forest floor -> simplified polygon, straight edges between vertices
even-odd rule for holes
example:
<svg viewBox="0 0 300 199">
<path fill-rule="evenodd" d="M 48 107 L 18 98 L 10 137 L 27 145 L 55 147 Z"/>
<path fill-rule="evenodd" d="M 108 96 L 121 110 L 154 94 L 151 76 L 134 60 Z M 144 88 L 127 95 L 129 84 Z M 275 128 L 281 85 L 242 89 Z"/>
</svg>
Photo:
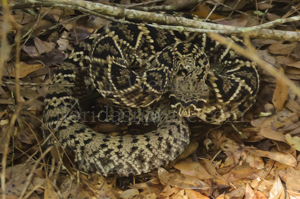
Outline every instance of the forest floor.
<svg viewBox="0 0 300 199">
<path fill-rule="evenodd" d="M 185 1 L 181 0 L 128 0 L 110 1 L 106 0 L 86 1 L 51 0 L 40 1 L 34 0 L 28 1 L 2 0 L 1 26 L 0 73 L 1 80 L 0 95 L 0 153 L 2 157 L 1 170 L 1 196 L 8 199 L 23 198 L 145 198 L 199 199 L 212 198 L 243 198 L 247 199 L 282 198 L 300 199 L 300 87 L 300 32 L 299 1 L 273 0 L 262 1 L 234 0 L 230 1 L 198 0 Z M 247 44 L 246 53 L 259 64 L 261 80 L 257 103 L 238 121 L 216 126 L 201 122 L 191 125 L 192 139 L 191 143 L 184 153 L 175 161 L 166 166 L 139 176 L 124 177 L 112 176 L 105 178 L 97 174 L 88 174 L 80 172 L 61 156 L 67 156 L 61 151 L 57 153 L 59 145 L 49 148 L 44 143 L 41 129 L 44 98 L 47 93 L 47 85 L 51 84 L 53 75 L 55 71 L 78 42 L 81 41 L 95 30 L 109 23 L 110 19 L 125 20 L 134 12 L 137 20 L 144 17 L 146 12 L 175 11 L 181 13 L 190 13 L 203 18 L 208 18 L 221 26 L 217 29 L 211 28 L 217 33 L 238 35 L 242 40 L 250 37 L 251 45 Z M 125 134 L 132 128 L 103 125 L 94 126 L 94 130 L 107 131 L 113 134 Z M 107 11 L 92 8 L 107 6 Z"/>
</svg>

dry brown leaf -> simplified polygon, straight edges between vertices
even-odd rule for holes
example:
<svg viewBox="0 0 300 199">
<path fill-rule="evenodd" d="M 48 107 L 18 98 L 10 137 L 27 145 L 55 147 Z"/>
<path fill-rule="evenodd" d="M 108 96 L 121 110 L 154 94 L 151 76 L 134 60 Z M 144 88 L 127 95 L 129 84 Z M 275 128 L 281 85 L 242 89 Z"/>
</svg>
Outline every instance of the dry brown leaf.
<svg viewBox="0 0 300 199">
<path fill-rule="evenodd" d="M 171 167 L 178 162 L 187 158 L 188 157 L 197 150 L 198 146 L 198 142 L 194 142 L 192 141 L 186 148 L 182 154 L 169 164 Z"/>
<path fill-rule="evenodd" d="M 266 14 L 268 18 L 268 20 L 273 21 L 281 18 L 281 16 L 271 13 L 267 12 Z"/>
<path fill-rule="evenodd" d="M 279 133 L 277 129 L 283 126 L 294 123 L 296 121 L 298 121 L 298 114 L 296 113 L 292 113 L 288 111 L 280 111 L 280 112 L 264 121 L 262 124 L 255 128 L 257 132 L 258 130 L 259 132 L 259 134 L 267 138 L 274 140 L 286 142 L 285 136 L 281 133 Z"/>
<path fill-rule="evenodd" d="M 229 198 L 226 194 L 222 194 L 220 195 L 215 199 L 229 199 Z"/>
<path fill-rule="evenodd" d="M 47 183 L 45 187 L 45 190 L 44 197 L 48 199 L 60 199 L 60 198 L 54 189 L 52 185 L 48 180 Z"/>
<path fill-rule="evenodd" d="M 161 183 L 160 182 L 158 178 L 153 178 L 155 179 L 152 179 L 146 182 L 142 183 L 140 183 L 128 186 L 131 188 L 140 189 L 149 189 L 149 187 L 153 185 L 157 185 Z"/>
<path fill-rule="evenodd" d="M 240 158 L 242 154 L 242 150 L 241 150 L 243 145 L 236 142 L 228 138 L 222 142 L 221 147 L 224 152 L 225 152 L 228 157 L 226 159 L 224 163 L 224 166 L 227 166 L 232 165 L 230 166 L 236 165 L 239 161 Z"/>
<path fill-rule="evenodd" d="M 286 185 L 288 190 L 291 191 L 297 192 L 300 193 L 300 171 L 298 170 L 293 169 L 295 168 L 289 167 L 288 166 L 287 172 Z"/>
<path fill-rule="evenodd" d="M 187 199 L 187 196 L 186 198 L 185 193 L 183 189 L 181 190 L 172 196 L 172 199 Z"/>
<path fill-rule="evenodd" d="M 279 78 L 277 78 L 277 80 L 276 87 L 274 92 L 272 101 L 277 111 L 282 110 L 287 99 L 288 93 L 288 88 L 287 84 L 286 84 Z M 284 69 L 281 67 L 280 66 L 279 72 L 283 74 L 284 74 Z"/>
<path fill-rule="evenodd" d="M 258 3 L 257 6 L 259 10 L 265 10 L 269 9 L 273 7 L 273 5 L 269 3 L 265 3 L 261 2 L 262 3 Z"/>
<path fill-rule="evenodd" d="M 41 64 L 27 64 L 23 62 L 20 62 L 20 78 L 23 78 L 29 74 L 43 67 L 43 65 Z M 15 77 L 15 70 L 13 70 L 10 74 L 9 76 L 11 77 Z"/>
<path fill-rule="evenodd" d="M 290 134 L 286 134 L 285 136 L 286 140 L 287 143 L 291 146 L 298 151 L 300 151 L 300 137 L 298 136 L 294 136 L 293 138 Z"/>
<path fill-rule="evenodd" d="M 205 167 L 206 171 L 217 179 L 219 180 L 218 182 L 223 185 L 228 185 L 228 182 L 219 174 L 210 160 L 206 159 L 201 159 L 200 161 L 203 166 Z"/>
<path fill-rule="evenodd" d="M 262 117 L 255 119 L 251 120 L 251 122 L 250 122 L 253 127 L 257 127 L 263 123 L 266 119 L 269 119 L 266 117 Z"/>
<path fill-rule="evenodd" d="M 157 197 L 158 198 L 168 198 L 172 195 L 177 193 L 182 189 L 180 189 L 176 187 L 171 187 L 168 183 L 165 187 L 160 193 Z"/>
<path fill-rule="evenodd" d="M 33 165 L 27 164 L 19 164 L 11 167 L 6 168 L 6 174 L 8 175 L 8 179 L 5 185 L 5 195 L 15 196 L 19 197 L 22 192 L 24 188 L 26 188 L 27 177 L 30 173 L 33 167 Z M 3 190 L 0 190 L 0 194 L 3 194 L 2 191 Z M 30 190 L 30 187 L 29 189 L 26 190 Z"/>
<path fill-rule="evenodd" d="M 211 7 L 210 9 L 209 5 L 204 2 L 204 3 L 201 4 L 194 9 L 194 13 L 193 11 L 192 14 L 200 17 L 205 18 L 210 14 L 209 18 L 210 20 L 221 19 L 225 17 L 212 13 L 210 13 L 211 11 Z"/>
<path fill-rule="evenodd" d="M 258 50 L 257 52 L 263 60 L 267 62 L 272 65 L 276 65 L 276 58 L 275 60 L 274 56 L 271 55 L 267 49 L 265 50 Z"/>
<path fill-rule="evenodd" d="M 31 145 L 32 144 L 36 143 L 36 141 L 35 136 L 34 136 L 32 131 L 28 128 L 21 130 L 18 132 L 18 139 L 23 143 Z"/>
<path fill-rule="evenodd" d="M 281 43 L 271 44 L 268 49 L 269 49 L 270 53 L 274 54 L 285 55 L 290 55 L 296 46 L 298 44 L 294 42 L 295 43 L 285 44 Z"/>
<path fill-rule="evenodd" d="M 283 65 L 287 65 L 291 64 L 295 62 L 295 60 L 289 56 L 276 56 L 276 60 L 278 63 Z"/>
<path fill-rule="evenodd" d="M 277 176 L 272 188 L 270 192 L 270 196 L 272 196 L 272 199 L 284 199 L 286 198 L 284 188 L 281 181 L 279 177 Z"/>
<path fill-rule="evenodd" d="M 235 182 L 241 179 L 247 178 L 256 173 L 260 171 L 259 169 L 254 169 L 248 165 L 237 165 L 228 173 L 223 175 L 223 178 L 229 183 Z"/>
<path fill-rule="evenodd" d="M 299 80 L 298 74 L 299 76 L 300 74 L 300 69 L 292 67 L 288 67 L 284 70 L 286 71 L 286 75 L 289 79 L 294 80 Z"/>
<path fill-rule="evenodd" d="M 268 179 L 255 178 L 251 183 L 251 187 L 252 187 L 257 190 L 261 191 L 263 194 L 264 195 L 268 196 L 273 184 L 274 184 L 274 180 Z"/>
<path fill-rule="evenodd" d="M 158 176 L 161 181 L 165 184 L 170 184 L 171 186 L 175 186 L 179 188 L 190 189 L 208 189 L 210 188 L 207 184 L 195 177 L 177 173 L 170 173 L 166 170 L 162 168 L 159 168 L 158 171 Z"/>
<path fill-rule="evenodd" d="M 63 8 L 59 8 L 57 7 L 50 10 L 46 7 L 42 7 L 40 10 L 41 15 L 47 14 L 50 15 L 55 16 L 55 15 L 59 16 L 63 14 L 64 10 Z M 69 14 L 71 14 L 70 12 Z"/>
<path fill-rule="evenodd" d="M 295 192 L 287 190 L 287 192 L 289 195 L 289 199 L 299 199 L 300 197 L 300 193 Z"/>
<path fill-rule="evenodd" d="M 188 197 L 188 199 L 209 199 L 209 197 L 205 196 L 198 192 L 194 190 L 186 189 L 185 190 L 186 194 Z"/>
<path fill-rule="evenodd" d="M 296 161 L 295 157 L 288 153 L 282 152 L 278 152 L 264 151 L 257 149 L 253 147 L 245 147 L 245 150 L 254 154 L 258 156 L 265 157 L 269 158 L 281 163 L 291 166 L 295 166 L 297 165 L 297 161 Z"/>
<path fill-rule="evenodd" d="M 288 101 L 287 101 L 285 106 L 290 110 L 294 112 L 300 112 L 300 107 L 299 98 L 293 93 L 289 92 Z"/>
<path fill-rule="evenodd" d="M 138 189 L 129 189 L 125 191 L 121 194 L 120 193 L 120 197 L 126 199 L 133 198 L 138 195 L 139 195 L 139 193 Z"/>
<path fill-rule="evenodd" d="M 13 15 L 13 16 L 17 23 L 22 24 L 26 24 L 33 21 L 37 21 L 36 20 L 35 16 L 28 14 L 23 12 L 22 14 L 17 14 Z M 0 19 L 2 22 L 3 18 L 2 20 L 3 17 L 1 15 Z"/>
<path fill-rule="evenodd" d="M 55 44 L 51 42 L 46 42 L 41 40 L 37 37 L 34 37 L 34 42 L 38 52 L 40 53 L 38 54 L 48 53 L 52 51 L 55 47 Z"/>
<path fill-rule="evenodd" d="M 40 55 L 37 50 L 35 46 L 28 46 L 24 45 L 22 49 L 31 57 L 34 58 L 40 56 Z"/>
<path fill-rule="evenodd" d="M 180 170 L 181 174 L 189 175 L 190 176 L 194 176 L 200 179 L 209 179 L 214 178 L 213 176 L 209 174 L 203 166 L 198 162 L 193 162 L 191 158 L 188 158 L 175 164 L 174 167 L 179 170 Z"/>
<path fill-rule="evenodd" d="M 265 166 L 264 162 L 261 157 L 258 156 L 254 154 L 245 152 L 246 151 L 243 151 L 242 156 L 246 163 L 247 163 L 253 168 L 259 169 L 263 169 Z"/>
<path fill-rule="evenodd" d="M 256 199 L 267 199 L 265 195 L 261 192 L 259 191 L 255 191 L 255 193 Z"/>
<path fill-rule="evenodd" d="M 247 182 L 246 186 L 245 195 L 245 199 L 257 199 L 254 191 Z"/>
<path fill-rule="evenodd" d="M 235 9 L 241 9 L 246 5 L 247 1 L 245 0 L 234 0 L 230 1 L 225 1 L 226 8 L 224 5 L 222 8 L 223 11 L 231 11 Z"/>
<path fill-rule="evenodd" d="M 237 185 L 239 186 L 235 186 L 235 188 L 233 189 L 228 193 L 225 195 L 231 199 L 232 198 L 243 198 L 245 194 L 245 188 L 244 184 L 243 186 Z M 242 181 L 238 181 L 240 182 L 237 182 L 237 184 L 238 184 Z"/>
<path fill-rule="evenodd" d="M 141 194 L 140 192 L 139 198 L 152 199 L 156 199 L 159 197 L 154 193 L 150 193 L 142 192 Z"/>
<path fill-rule="evenodd" d="M 270 125 L 270 126 L 265 127 L 260 129 L 259 134 L 260 135 L 266 138 L 272 139 L 273 140 L 285 142 L 286 141 L 285 136 L 281 133 L 276 130 L 278 129 L 274 129 L 274 127 Z"/>
</svg>

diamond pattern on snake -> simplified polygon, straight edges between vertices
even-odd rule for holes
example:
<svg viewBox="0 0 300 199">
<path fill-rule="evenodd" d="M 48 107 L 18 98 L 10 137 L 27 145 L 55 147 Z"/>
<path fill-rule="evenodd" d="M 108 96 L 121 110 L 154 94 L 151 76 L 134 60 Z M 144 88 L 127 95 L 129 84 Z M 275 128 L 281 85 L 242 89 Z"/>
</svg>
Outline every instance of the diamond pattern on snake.
<svg viewBox="0 0 300 199">
<path fill-rule="evenodd" d="M 136 175 L 148 172 L 172 161 L 182 153 L 190 142 L 190 131 L 185 118 L 195 116 L 206 122 L 214 124 L 220 124 L 228 120 L 234 120 L 240 117 L 255 103 L 259 87 L 259 77 L 257 65 L 227 47 L 213 41 L 204 33 L 195 33 L 179 32 L 156 28 L 148 24 L 142 23 L 124 22 L 126 23 L 112 23 L 96 31 L 77 46 L 56 72 L 53 78 L 53 84 L 49 88 L 49 92 L 45 99 L 45 109 L 43 115 L 43 125 L 44 138 L 49 135 L 51 130 L 63 148 L 69 150 L 74 151 L 76 164 L 80 170 L 87 172 L 96 172 L 105 176 L 116 172 L 121 176 Z M 113 105 L 108 108 L 108 112 L 100 111 L 98 117 L 106 113 L 108 123 L 114 118 L 114 114 L 118 111 L 119 123 L 155 123 L 157 128 L 150 132 L 141 135 L 121 136 L 113 136 L 95 132 L 85 124 L 82 118 L 77 116 L 81 110 L 78 100 L 86 85 L 79 76 L 86 68 L 95 89 Z M 242 42 L 234 36 L 226 36 L 232 41 L 242 46 Z M 53 144 L 55 140 L 52 135 L 49 144 Z M 65 86 L 74 83 L 76 87 Z"/>
</svg>

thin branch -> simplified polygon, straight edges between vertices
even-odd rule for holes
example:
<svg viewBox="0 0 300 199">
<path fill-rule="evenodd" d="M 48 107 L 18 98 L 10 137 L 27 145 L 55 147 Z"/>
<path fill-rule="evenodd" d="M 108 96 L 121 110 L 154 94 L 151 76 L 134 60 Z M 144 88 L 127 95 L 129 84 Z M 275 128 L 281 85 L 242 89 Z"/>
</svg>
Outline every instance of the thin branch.
<svg viewBox="0 0 300 199">
<path fill-rule="evenodd" d="M 132 8 L 130 9 L 135 8 L 136 10 L 136 7 L 141 7 L 151 4 L 166 1 L 164 0 L 154 0 L 150 1 L 139 3 L 129 5 L 125 5 L 122 7 L 128 8 Z M 156 6 L 151 6 L 154 7 Z"/>
<path fill-rule="evenodd" d="M 194 5 L 202 3 L 205 0 L 191 0 L 184 2 L 185 3 L 170 5 L 155 6 L 149 7 L 134 7 L 134 9 L 144 11 L 166 11 L 164 10 L 170 11 L 174 11 L 178 10 Z"/>
<path fill-rule="evenodd" d="M 32 7 L 36 4 L 40 6 L 54 6 L 58 7 L 75 9 L 83 12 L 87 12 L 93 14 L 98 13 L 98 15 L 108 16 L 112 17 L 110 19 L 111 21 L 113 17 L 131 20 L 137 19 L 141 21 L 162 24 L 176 26 L 180 27 L 181 30 L 187 31 L 187 27 L 192 28 L 196 28 L 200 33 L 199 29 L 210 30 L 214 30 L 218 33 L 232 34 L 236 34 L 238 36 L 245 36 L 246 34 L 251 37 L 258 37 L 262 36 L 263 38 L 278 39 L 278 40 L 283 39 L 289 41 L 300 41 L 300 32 L 285 31 L 273 30 L 265 29 L 284 23 L 298 21 L 300 20 L 300 16 L 297 16 L 285 19 L 280 19 L 260 25 L 251 27 L 237 27 L 226 25 L 217 24 L 204 22 L 200 20 L 194 20 L 162 13 L 154 13 L 141 11 L 137 10 L 122 8 L 104 4 L 78 0 L 43 0 L 45 1 L 37 0 L 25 0 L 25 3 L 21 3 L 21 4 Z M 11 8 L 20 7 L 19 3 L 10 4 Z M 120 20 L 119 22 L 125 22 Z M 192 31 L 194 29 L 189 29 Z"/>
<path fill-rule="evenodd" d="M 53 84 L 49 83 L 34 83 L 20 82 L 19 85 L 22 86 L 31 86 L 29 87 L 36 86 L 49 86 Z M 10 81 L 3 81 L 2 86 L 11 85 L 16 85 L 16 82 Z M 61 86 L 66 87 L 74 87 L 74 84 L 72 83 L 67 83 L 69 84 L 64 84 Z"/>
</svg>

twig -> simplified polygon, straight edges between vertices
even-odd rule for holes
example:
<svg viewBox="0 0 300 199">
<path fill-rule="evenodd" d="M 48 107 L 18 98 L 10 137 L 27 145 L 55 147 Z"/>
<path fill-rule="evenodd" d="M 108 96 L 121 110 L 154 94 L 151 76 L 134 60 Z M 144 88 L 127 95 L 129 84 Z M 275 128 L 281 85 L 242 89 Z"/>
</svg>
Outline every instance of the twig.
<svg viewBox="0 0 300 199">
<path fill-rule="evenodd" d="M 8 4 L 6 0 L 2 0 L 3 10 L 3 18 L 1 43 L 0 62 L 0 84 L 1 84 L 4 67 L 6 60 L 10 54 L 10 50 L 8 50 L 9 44 L 8 46 L 7 35 L 12 25 L 17 29 L 17 38 L 18 42 L 17 46 L 20 47 L 20 26 L 15 23 L 13 18 L 10 14 L 9 8 Z M 10 122 L 9 127 L 5 133 L 4 132 L 2 143 L 3 141 L 4 145 L 2 160 L 2 169 L 1 182 L 2 194 L 2 198 L 5 199 L 6 192 L 5 189 L 6 189 L 5 184 L 6 164 L 9 145 L 10 136 L 14 129 L 14 125 L 18 115 L 22 108 L 22 104 L 20 102 L 20 89 L 18 85 L 16 85 L 16 92 L 17 102 L 19 102 L 17 105 L 17 109 L 13 115 Z M 19 66 L 19 56 L 17 57 L 16 72 L 16 81 L 18 84 L 20 75 Z M 19 49 L 17 49 L 17 52 L 19 52 Z"/>
<path fill-rule="evenodd" d="M 39 159 L 37 159 L 34 165 L 31 170 L 31 171 L 26 180 L 24 188 L 21 193 L 19 197 L 19 199 L 22 199 L 28 187 L 31 182 L 34 172 L 36 168 L 40 162 L 44 157 L 52 148 L 52 146 L 48 148 L 41 154 L 41 155 Z"/>
<path fill-rule="evenodd" d="M 300 41 L 300 32 L 285 31 L 262 29 L 265 28 L 269 28 L 279 24 L 296 21 L 300 21 L 300 16 L 293 17 L 285 19 L 280 19 L 260 25 L 251 27 L 235 27 L 227 25 L 223 25 L 211 23 L 204 22 L 200 20 L 194 20 L 176 16 L 163 14 L 164 13 L 154 13 L 135 10 L 123 8 L 97 3 L 87 1 L 75 0 L 43 0 L 45 1 L 37 0 L 25 0 L 25 5 L 32 7 L 36 6 L 34 5 L 52 6 L 75 9 L 81 11 L 91 13 L 91 12 L 100 14 L 106 16 L 114 17 L 131 20 L 136 19 L 142 21 L 154 23 L 171 25 L 180 27 L 181 25 L 184 30 L 188 27 L 192 28 L 210 30 L 214 30 L 219 33 L 233 34 L 237 34 L 237 36 L 242 36 L 247 35 L 251 37 L 255 37 L 275 39 L 283 39 L 287 41 Z M 13 4 L 10 4 L 12 8 L 16 7 L 20 7 L 17 2 Z"/>
<path fill-rule="evenodd" d="M 1 80 L 3 75 L 4 67 L 7 58 L 8 60 L 9 50 L 6 48 L 8 47 L 7 34 L 8 33 L 10 28 L 9 19 L 9 15 L 10 13 L 8 5 L 6 0 L 2 0 L 3 19 L 1 35 L 1 41 L 0 58 L 0 83 L 1 85 Z"/>
<path fill-rule="evenodd" d="M 24 86 L 48 86 L 53 84 L 50 83 L 34 83 L 20 82 L 19 85 Z M 9 81 L 5 81 L 1 84 L 4 85 L 15 85 L 16 83 L 17 82 Z M 66 84 L 61 84 L 62 87 L 74 87 L 74 84 L 70 83 Z"/>
<path fill-rule="evenodd" d="M 214 33 L 208 33 L 209 37 L 219 42 L 224 45 L 228 46 L 235 51 L 239 53 L 245 57 L 257 63 L 261 68 L 265 70 L 276 78 L 279 79 L 290 87 L 295 94 L 300 98 L 300 89 L 288 78 L 283 74 L 279 72 L 270 64 L 260 59 L 258 55 L 251 46 L 249 41 L 246 40 L 247 49 L 245 49 L 239 46 L 232 41 L 227 38 L 226 38 Z"/>
<path fill-rule="evenodd" d="M 163 11 L 165 10 L 170 11 L 174 11 L 178 10 L 194 5 L 202 3 L 205 0 L 191 0 L 184 2 L 185 3 L 170 5 L 155 6 L 149 7 L 135 7 L 133 8 L 137 10 L 148 11 Z"/>
<path fill-rule="evenodd" d="M 138 7 L 147 6 L 145 5 L 161 2 L 165 0 L 153 0 L 151 1 L 150 1 L 139 3 L 129 5 L 125 5 L 122 7 L 129 8 L 135 8 L 136 9 Z M 153 6 L 151 7 L 156 7 L 154 6 Z"/>
<path fill-rule="evenodd" d="M 261 29 L 254 30 L 250 32 L 244 31 L 246 32 L 240 32 L 238 33 L 234 30 L 214 30 L 202 28 L 196 28 L 180 26 L 172 26 L 164 25 L 152 24 L 148 24 L 151 26 L 163 29 L 173 30 L 181 32 L 182 31 L 193 32 L 206 33 L 213 32 L 211 33 L 228 34 L 233 34 L 239 37 L 242 37 L 246 35 L 250 36 L 252 38 L 269 39 L 273 39 L 289 41 L 300 41 L 300 33 L 295 31 L 283 31 L 279 30 Z"/>
</svg>

